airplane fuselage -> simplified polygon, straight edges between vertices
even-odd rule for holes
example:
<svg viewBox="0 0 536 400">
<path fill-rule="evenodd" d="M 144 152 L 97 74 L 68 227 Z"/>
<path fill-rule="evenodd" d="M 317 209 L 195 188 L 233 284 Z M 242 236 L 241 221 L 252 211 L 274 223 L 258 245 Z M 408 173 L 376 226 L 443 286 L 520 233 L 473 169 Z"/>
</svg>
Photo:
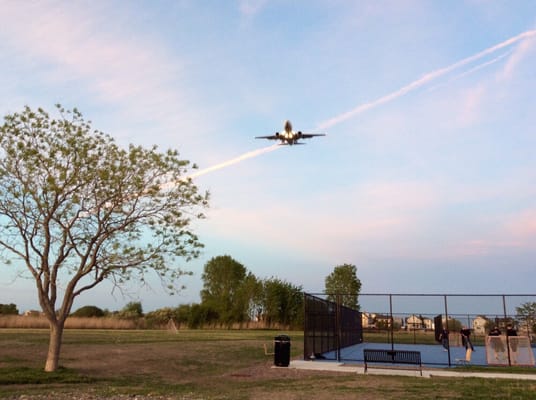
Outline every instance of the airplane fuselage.
<svg viewBox="0 0 536 400">
<path fill-rule="evenodd" d="M 290 121 L 286 120 L 284 123 L 284 130 L 280 132 L 276 133 L 276 135 L 280 136 L 282 140 L 283 141 L 290 145 L 295 144 L 297 140 L 301 137 L 301 132 L 296 132 L 292 130 L 292 125 Z"/>
</svg>

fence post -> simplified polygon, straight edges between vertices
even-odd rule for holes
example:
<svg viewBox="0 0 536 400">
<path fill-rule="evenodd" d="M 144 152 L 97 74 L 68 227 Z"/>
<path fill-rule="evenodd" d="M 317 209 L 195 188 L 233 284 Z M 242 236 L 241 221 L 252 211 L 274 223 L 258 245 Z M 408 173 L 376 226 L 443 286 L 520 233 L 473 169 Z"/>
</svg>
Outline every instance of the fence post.
<svg viewBox="0 0 536 400">
<path fill-rule="evenodd" d="M 336 325 L 336 358 L 338 362 L 340 362 L 341 350 L 341 320 L 340 316 L 341 308 L 341 304 L 342 298 L 340 294 L 336 294 L 336 313 L 335 317 Z"/>
<path fill-rule="evenodd" d="M 510 367 L 511 365 L 511 361 L 510 346 L 509 341 L 508 332 L 505 332 L 506 334 L 507 353 L 508 357 L 508 363 Z M 505 296 L 503 293 L 502 297 L 503 307 L 504 321 L 508 326 L 507 318 L 507 314 L 506 305 Z"/>
<path fill-rule="evenodd" d="M 450 342 L 450 337 L 449 320 L 448 316 L 447 299 L 447 295 L 444 295 L 444 301 L 445 317 L 445 321 L 446 327 L 448 334 L 448 349 L 447 347 L 448 355 L 448 362 L 449 368 L 451 365 L 451 361 Z"/>
<path fill-rule="evenodd" d="M 391 346 L 391 350 L 395 351 L 394 350 L 394 324 L 393 313 L 392 298 L 392 294 L 389 294 L 390 312 L 390 332 Z"/>
</svg>

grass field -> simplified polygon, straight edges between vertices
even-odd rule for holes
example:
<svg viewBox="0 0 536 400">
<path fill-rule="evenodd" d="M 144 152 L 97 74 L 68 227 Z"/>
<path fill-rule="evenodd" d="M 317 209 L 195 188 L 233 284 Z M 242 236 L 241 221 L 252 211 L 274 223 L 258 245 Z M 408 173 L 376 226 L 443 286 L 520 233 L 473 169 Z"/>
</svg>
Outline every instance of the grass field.
<svg viewBox="0 0 536 400">
<path fill-rule="evenodd" d="M 167 331 L 127 330 L 66 330 L 61 360 L 62 370 L 52 374 L 42 373 L 47 349 L 48 334 L 47 330 L 11 329 L 0 329 L 0 398 L 19 399 L 45 398 L 56 399 L 84 399 L 117 398 L 122 395 L 134 398 L 193 399 L 401 399 L 536 399 L 536 382 L 525 381 L 466 378 L 431 379 L 303 371 L 286 368 L 272 368 L 273 358 L 264 354 L 263 344 L 272 345 L 273 339 L 280 332 L 272 331 L 182 330 L 175 334 Z M 303 343 L 302 332 L 290 332 L 292 356 L 300 359 Z"/>
</svg>

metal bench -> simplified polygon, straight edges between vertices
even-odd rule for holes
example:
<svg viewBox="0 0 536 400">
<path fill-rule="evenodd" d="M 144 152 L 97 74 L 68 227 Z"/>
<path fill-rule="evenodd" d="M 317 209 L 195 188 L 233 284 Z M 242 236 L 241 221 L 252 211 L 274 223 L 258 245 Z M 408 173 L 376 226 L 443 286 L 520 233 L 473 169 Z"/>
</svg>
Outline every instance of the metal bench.
<svg viewBox="0 0 536 400">
<path fill-rule="evenodd" d="M 413 364 L 419 366 L 420 375 L 422 376 L 422 366 L 421 353 L 418 351 L 394 350 L 382 349 L 363 349 L 364 354 L 365 372 L 366 374 L 368 367 L 368 363 L 372 363 Z"/>
</svg>

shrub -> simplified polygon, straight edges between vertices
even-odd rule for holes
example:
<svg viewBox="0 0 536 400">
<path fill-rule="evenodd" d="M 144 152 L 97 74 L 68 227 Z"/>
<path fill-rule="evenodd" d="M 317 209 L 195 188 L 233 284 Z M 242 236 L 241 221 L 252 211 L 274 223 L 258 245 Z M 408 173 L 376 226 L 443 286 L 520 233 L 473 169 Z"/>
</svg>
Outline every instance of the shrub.
<svg viewBox="0 0 536 400">
<path fill-rule="evenodd" d="M 20 313 L 19 312 L 16 305 L 12 303 L 10 304 L 0 304 L 0 315 L 17 315 Z"/>
<path fill-rule="evenodd" d="M 103 317 L 105 314 L 103 310 L 95 306 L 89 305 L 90 306 L 85 306 L 80 308 L 70 315 L 72 317 L 80 317 L 84 318 L 95 317 Z"/>
</svg>

